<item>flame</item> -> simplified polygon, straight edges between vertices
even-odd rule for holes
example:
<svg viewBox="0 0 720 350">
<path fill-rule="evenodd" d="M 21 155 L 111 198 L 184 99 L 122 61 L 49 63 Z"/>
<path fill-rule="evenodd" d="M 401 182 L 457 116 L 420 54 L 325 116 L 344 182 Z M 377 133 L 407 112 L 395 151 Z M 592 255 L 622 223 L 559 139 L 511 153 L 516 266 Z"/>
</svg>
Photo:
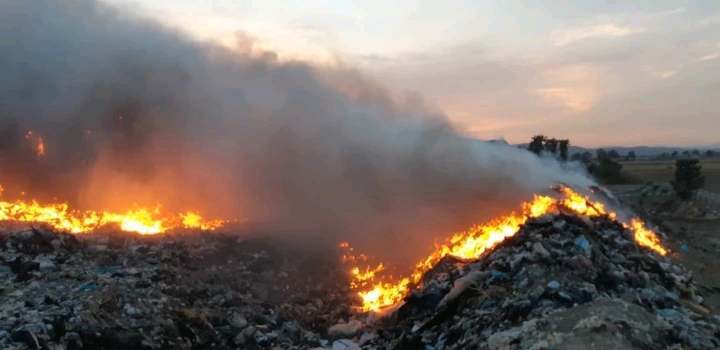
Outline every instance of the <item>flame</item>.
<svg viewBox="0 0 720 350">
<path fill-rule="evenodd" d="M 17 201 L 0 201 L 0 221 L 33 222 L 47 224 L 57 230 L 73 233 L 86 233 L 101 227 L 112 225 L 119 227 L 122 231 L 139 233 L 145 235 L 159 234 L 177 228 L 197 229 L 211 231 L 220 227 L 226 222 L 222 220 L 206 220 L 199 213 L 190 211 L 182 214 L 172 215 L 163 215 L 158 208 L 152 210 L 145 208 L 139 208 L 120 213 L 107 211 L 100 212 L 91 210 L 85 211 L 72 210 L 67 203 L 41 204 L 36 201 L 15 200 Z"/>
<path fill-rule="evenodd" d="M 46 150 L 44 138 L 40 135 L 35 135 L 31 129 L 25 135 L 25 139 L 29 141 L 31 145 L 36 156 L 41 157 L 46 156 Z"/>
<path fill-rule="evenodd" d="M 204 219 L 202 216 L 195 212 L 187 212 L 180 215 L 182 219 L 182 223 L 183 227 L 191 229 L 212 230 L 222 227 L 225 223 L 225 221 L 220 219 L 208 220 Z"/>
<path fill-rule="evenodd" d="M 603 204 L 580 194 L 568 187 L 560 187 L 561 199 L 537 194 L 530 202 L 523 203 L 520 213 L 513 212 L 482 225 L 475 226 L 464 232 L 454 234 L 443 244 L 438 245 L 430 255 L 417 263 L 410 275 L 398 279 L 381 275 L 386 269 L 383 264 L 365 267 L 353 266 L 350 271 L 350 288 L 356 291 L 362 302 L 360 309 L 364 312 L 379 312 L 393 307 L 401 302 L 414 286 L 419 285 L 424 274 L 439 262 L 443 257 L 450 256 L 465 260 L 476 260 L 506 239 L 515 235 L 527 220 L 563 210 L 568 210 L 577 214 L 590 217 L 607 216 L 615 220 L 618 215 L 607 210 Z M 648 248 L 661 255 L 666 255 L 667 251 L 662 245 L 657 235 L 646 227 L 642 221 L 636 218 L 632 220 L 630 228 L 638 245 Z M 342 242 L 339 247 L 347 251 L 343 256 L 343 261 L 353 263 L 364 262 L 368 258 L 358 259 L 348 242 Z"/>
<path fill-rule="evenodd" d="M 638 218 L 633 218 L 630 223 L 629 228 L 634 232 L 634 236 L 636 241 L 638 245 L 645 247 L 657 252 L 659 254 L 664 256 L 669 252 L 663 246 L 660 240 L 656 234 L 652 231 L 646 227 L 644 222 Z M 623 225 L 627 228 L 628 226 L 627 224 Z"/>
</svg>

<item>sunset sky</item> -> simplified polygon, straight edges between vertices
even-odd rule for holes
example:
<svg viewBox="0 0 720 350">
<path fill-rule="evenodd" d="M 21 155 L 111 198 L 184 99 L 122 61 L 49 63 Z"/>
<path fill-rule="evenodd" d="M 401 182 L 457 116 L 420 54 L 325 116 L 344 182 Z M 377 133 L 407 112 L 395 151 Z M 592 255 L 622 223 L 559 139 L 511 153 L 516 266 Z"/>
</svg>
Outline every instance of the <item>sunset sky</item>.
<svg viewBox="0 0 720 350">
<path fill-rule="evenodd" d="M 274 51 L 281 60 L 302 60 L 321 65 L 340 65 L 358 68 L 399 95 L 410 93 L 422 95 L 426 101 L 445 113 L 464 131 L 480 138 L 504 137 L 511 142 L 523 142 L 536 133 L 569 138 L 575 144 L 590 146 L 619 145 L 674 145 L 695 146 L 720 145 L 720 1 L 576 1 L 572 3 L 549 1 L 374 1 L 110 0 L 104 0 L 177 28 L 200 40 L 214 41 L 238 51 Z"/>
</svg>

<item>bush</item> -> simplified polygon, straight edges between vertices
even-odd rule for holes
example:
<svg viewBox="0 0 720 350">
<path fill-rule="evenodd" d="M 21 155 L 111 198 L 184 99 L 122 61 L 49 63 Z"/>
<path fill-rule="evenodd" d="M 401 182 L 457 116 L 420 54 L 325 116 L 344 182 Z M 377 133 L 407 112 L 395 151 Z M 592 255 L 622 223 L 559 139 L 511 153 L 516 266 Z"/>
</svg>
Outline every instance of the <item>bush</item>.
<svg viewBox="0 0 720 350">
<path fill-rule="evenodd" d="M 686 201 L 692 199 L 696 191 L 704 186 L 704 181 L 705 179 L 701 172 L 702 167 L 700 165 L 698 159 L 678 159 L 676 162 L 675 178 L 672 182 L 673 188 L 680 199 Z"/>
<path fill-rule="evenodd" d="M 593 169 L 596 177 L 600 180 L 605 183 L 618 183 L 622 181 L 622 174 L 621 176 L 622 165 L 608 157 L 603 157 L 598 160 L 598 165 Z"/>
</svg>

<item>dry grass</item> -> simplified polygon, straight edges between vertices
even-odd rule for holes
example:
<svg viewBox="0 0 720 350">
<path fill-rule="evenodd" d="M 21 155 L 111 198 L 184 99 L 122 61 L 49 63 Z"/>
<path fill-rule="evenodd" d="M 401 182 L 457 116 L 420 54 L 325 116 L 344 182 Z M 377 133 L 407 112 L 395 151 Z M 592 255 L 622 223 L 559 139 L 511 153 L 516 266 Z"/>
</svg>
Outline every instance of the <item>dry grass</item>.
<svg viewBox="0 0 720 350">
<path fill-rule="evenodd" d="M 626 161 L 620 162 L 623 166 L 622 172 L 630 178 L 633 183 L 644 183 L 649 181 L 660 182 L 667 182 L 673 179 L 675 168 L 675 160 L 667 161 Z M 720 159 L 714 159 L 710 160 L 701 160 L 702 172 L 706 179 L 705 189 L 711 191 L 720 193 Z"/>
</svg>

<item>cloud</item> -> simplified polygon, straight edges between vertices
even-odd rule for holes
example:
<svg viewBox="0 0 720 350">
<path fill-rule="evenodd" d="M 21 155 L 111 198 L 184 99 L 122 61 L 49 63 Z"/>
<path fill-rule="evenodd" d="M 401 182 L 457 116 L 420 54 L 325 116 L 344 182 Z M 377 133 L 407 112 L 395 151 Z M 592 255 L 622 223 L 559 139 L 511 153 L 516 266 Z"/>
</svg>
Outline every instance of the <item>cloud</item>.
<svg viewBox="0 0 720 350">
<path fill-rule="evenodd" d="M 658 78 L 663 79 L 667 79 L 672 77 L 676 75 L 677 74 L 677 70 L 663 70 L 661 71 L 656 71 L 652 73 L 652 74 Z"/>
<path fill-rule="evenodd" d="M 715 60 L 719 58 L 720 58 L 720 52 L 715 52 L 703 56 L 698 60 L 701 61 L 706 61 Z"/>
<path fill-rule="evenodd" d="M 537 93 L 548 100 L 553 101 L 575 112 L 583 112 L 589 110 L 593 107 L 595 100 L 595 94 L 588 90 L 579 90 L 574 88 L 556 87 L 550 87 L 548 88 L 537 89 Z"/>
<path fill-rule="evenodd" d="M 608 24 L 604 24 L 579 27 L 557 31 L 553 31 L 551 35 L 555 46 L 567 46 L 586 39 L 611 38 L 618 38 L 646 31 L 646 28 L 634 28 L 626 26 L 621 26 L 612 23 Z"/>
<path fill-rule="evenodd" d="M 551 104 L 559 105 L 573 112 L 579 113 L 592 109 L 599 97 L 602 78 L 598 67 L 591 65 L 580 65 L 559 66 L 543 72 L 541 79 L 541 87 L 536 89 L 535 92 Z"/>
</svg>

